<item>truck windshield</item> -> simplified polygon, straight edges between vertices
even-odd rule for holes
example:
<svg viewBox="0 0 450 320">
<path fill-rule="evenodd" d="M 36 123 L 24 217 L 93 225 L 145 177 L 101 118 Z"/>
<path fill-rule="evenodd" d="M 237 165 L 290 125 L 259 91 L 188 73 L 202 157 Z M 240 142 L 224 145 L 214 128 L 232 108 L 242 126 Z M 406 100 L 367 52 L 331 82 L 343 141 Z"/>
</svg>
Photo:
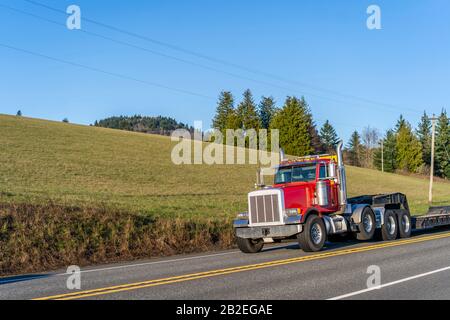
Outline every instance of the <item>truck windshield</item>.
<svg viewBox="0 0 450 320">
<path fill-rule="evenodd" d="M 275 176 L 275 184 L 282 184 L 294 182 L 305 182 L 314 181 L 316 177 L 316 164 L 307 164 L 309 165 L 304 165 L 289 167 L 285 167 L 279 168 Z"/>
</svg>

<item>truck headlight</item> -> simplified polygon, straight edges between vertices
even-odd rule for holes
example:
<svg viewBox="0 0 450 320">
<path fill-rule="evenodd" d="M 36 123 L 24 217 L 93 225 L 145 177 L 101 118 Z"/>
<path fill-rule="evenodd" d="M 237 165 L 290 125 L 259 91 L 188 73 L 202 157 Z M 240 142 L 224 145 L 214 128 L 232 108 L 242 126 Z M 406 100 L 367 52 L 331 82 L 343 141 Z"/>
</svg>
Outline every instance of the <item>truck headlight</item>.
<svg viewBox="0 0 450 320">
<path fill-rule="evenodd" d="M 299 208 L 293 208 L 291 209 L 286 209 L 285 208 L 284 213 L 287 217 L 299 215 L 301 214 L 301 209 Z"/>
<path fill-rule="evenodd" d="M 248 212 L 240 212 L 242 213 L 238 213 L 237 216 L 238 219 L 248 220 L 249 215 Z"/>
</svg>

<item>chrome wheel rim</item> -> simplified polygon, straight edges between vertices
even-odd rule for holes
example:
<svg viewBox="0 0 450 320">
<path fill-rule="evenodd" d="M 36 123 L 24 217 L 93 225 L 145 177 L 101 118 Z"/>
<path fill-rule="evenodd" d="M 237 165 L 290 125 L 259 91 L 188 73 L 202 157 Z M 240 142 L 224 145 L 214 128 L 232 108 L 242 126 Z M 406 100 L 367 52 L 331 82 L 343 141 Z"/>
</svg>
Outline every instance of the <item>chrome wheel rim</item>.
<svg viewBox="0 0 450 320">
<path fill-rule="evenodd" d="M 395 233 L 396 225 L 396 224 L 395 220 L 393 216 L 389 216 L 388 218 L 387 225 L 389 234 L 391 234 L 391 235 Z"/>
<path fill-rule="evenodd" d="M 311 230 L 311 238 L 314 244 L 320 244 L 320 243 L 322 239 L 322 231 L 318 223 L 316 223 L 312 225 Z"/>
<path fill-rule="evenodd" d="M 366 214 L 363 219 L 363 227 L 366 233 L 370 233 L 373 227 L 373 223 L 372 218 L 370 214 Z"/>
<path fill-rule="evenodd" d="M 409 232 L 410 228 L 410 221 L 408 216 L 407 215 L 403 215 L 401 220 L 402 222 L 402 227 L 405 233 Z"/>
</svg>

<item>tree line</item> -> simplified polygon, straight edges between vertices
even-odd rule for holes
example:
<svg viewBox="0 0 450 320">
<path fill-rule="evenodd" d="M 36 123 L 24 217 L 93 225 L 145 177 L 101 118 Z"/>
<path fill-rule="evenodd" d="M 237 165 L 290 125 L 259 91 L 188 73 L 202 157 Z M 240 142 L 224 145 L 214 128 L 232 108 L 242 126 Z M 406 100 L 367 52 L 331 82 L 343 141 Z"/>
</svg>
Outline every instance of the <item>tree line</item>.
<svg viewBox="0 0 450 320">
<path fill-rule="evenodd" d="M 385 134 L 380 137 L 376 129 L 368 128 L 364 129 L 361 134 L 356 131 L 353 133 L 347 145 L 347 153 L 350 165 L 353 165 L 381 170 L 383 166 L 385 172 L 404 172 L 424 174 L 429 174 L 431 165 L 432 127 L 431 119 L 425 111 L 415 130 L 412 126 L 403 116 L 400 116 L 395 127 L 388 130 Z M 436 122 L 435 153 L 435 175 L 445 178 L 450 178 L 450 125 L 449 118 L 445 109 L 443 109 Z"/>
<path fill-rule="evenodd" d="M 160 116 L 154 117 L 136 115 L 132 116 L 115 116 L 104 119 L 103 120 L 95 121 L 94 126 L 115 129 L 155 134 L 166 135 L 170 135 L 174 130 L 181 129 L 185 129 L 193 132 L 193 128 L 181 122 L 177 122 L 174 118 Z"/>
<path fill-rule="evenodd" d="M 288 154 L 299 156 L 333 152 L 336 145 L 340 140 L 333 125 L 327 120 L 318 131 L 309 106 L 304 97 L 287 96 L 282 106 L 278 107 L 273 97 L 262 96 L 258 104 L 255 100 L 251 91 L 247 89 L 243 94 L 242 99 L 237 102 L 231 92 L 227 91 L 221 92 L 218 99 L 215 115 L 212 122 L 212 127 L 223 132 L 227 129 L 237 130 L 260 129 L 267 129 L 270 137 L 270 130 L 275 129 L 279 130 L 280 147 Z M 385 172 L 397 172 L 429 174 L 431 159 L 431 146 L 432 126 L 430 117 L 424 113 L 416 129 L 401 115 L 395 127 L 382 134 L 376 128 L 366 127 L 360 132 L 354 131 L 345 147 L 344 156 L 348 164 L 356 166 L 381 170 L 383 166 Z M 436 124 L 435 163 L 435 175 L 446 178 L 450 178 L 450 123 L 445 109 L 443 109 Z"/>
<path fill-rule="evenodd" d="M 271 129 L 279 130 L 280 145 L 287 154 L 302 156 L 306 155 L 322 153 L 331 151 L 335 146 L 339 140 L 337 133 L 328 120 L 318 131 L 309 106 L 304 97 L 298 98 L 294 96 L 288 96 L 281 107 L 276 106 L 276 102 L 274 98 L 270 96 L 262 96 L 257 104 L 250 90 L 246 90 L 243 94 L 242 100 L 236 104 L 235 99 L 231 92 L 227 91 L 221 92 L 218 99 L 215 115 L 212 122 L 212 127 L 224 133 L 226 129 L 239 130 L 258 129 L 267 129 L 269 138 Z"/>
</svg>

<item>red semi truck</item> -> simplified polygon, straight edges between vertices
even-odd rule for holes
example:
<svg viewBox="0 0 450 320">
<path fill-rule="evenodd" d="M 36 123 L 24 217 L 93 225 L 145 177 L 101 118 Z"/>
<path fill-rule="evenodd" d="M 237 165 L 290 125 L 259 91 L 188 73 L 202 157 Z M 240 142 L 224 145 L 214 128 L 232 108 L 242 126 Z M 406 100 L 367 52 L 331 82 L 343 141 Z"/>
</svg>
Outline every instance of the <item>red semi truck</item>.
<svg viewBox="0 0 450 320">
<path fill-rule="evenodd" d="M 369 195 L 347 198 L 347 183 L 341 143 L 337 146 L 336 155 L 321 155 L 304 157 L 293 160 L 282 160 L 276 169 L 273 186 L 264 186 L 257 182 L 258 190 L 248 193 L 248 212 L 240 213 L 234 223 L 234 228 L 238 246 L 243 253 L 256 253 L 262 250 L 265 240 L 270 239 L 275 241 L 296 238 L 301 248 L 307 252 L 320 251 L 327 240 L 331 241 L 353 235 L 359 240 L 370 240 L 376 237 L 386 241 L 410 237 L 412 230 L 446 225 L 450 225 L 450 207 L 431 207 L 427 215 L 411 218 L 406 195 L 400 193 Z"/>
</svg>

